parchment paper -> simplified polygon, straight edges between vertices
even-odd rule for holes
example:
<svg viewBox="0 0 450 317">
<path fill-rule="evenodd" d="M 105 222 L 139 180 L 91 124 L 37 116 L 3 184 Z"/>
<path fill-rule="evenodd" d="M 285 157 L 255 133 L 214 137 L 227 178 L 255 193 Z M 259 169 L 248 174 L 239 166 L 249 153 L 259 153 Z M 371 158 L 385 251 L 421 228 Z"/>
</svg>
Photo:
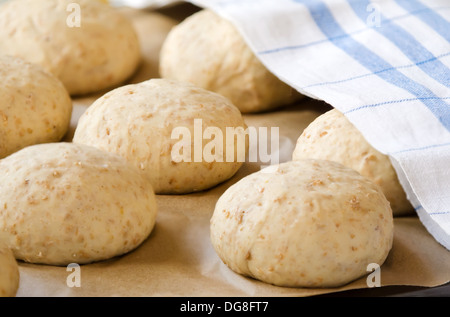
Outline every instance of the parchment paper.
<svg viewBox="0 0 450 317">
<path fill-rule="evenodd" d="M 186 195 L 157 195 L 158 213 L 156 226 L 148 239 L 140 246 L 128 254 L 105 261 L 80 266 L 80 287 L 69 287 L 66 280 L 72 272 L 63 267 L 30 264 L 19 262 L 21 278 L 17 297 L 36 296 L 120 296 L 124 297 L 133 296 L 143 297 L 156 296 L 225 296 L 230 297 L 245 296 L 308 296 L 345 290 L 367 288 L 366 276 L 343 287 L 330 289 L 309 289 L 277 287 L 238 275 L 226 267 L 217 256 L 210 243 L 209 232 L 209 221 L 218 198 L 232 184 L 243 177 L 260 169 L 260 163 L 245 163 L 236 175 L 228 181 L 207 191 Z M 394 245 L 380 272 L 382 287 L 390 285 L 437 286 L 450 282 L 450 253 L 433 239 L 413 213 L 410 217 L 395 218 Z M 289 159 L 296 140 L 306 126 L 318 116 L 331 108 L 320 101 L 306 99 L 293 105 L 263 114 L 244 115 L 248 126 L 280 127 L 280 139 L 282 146 L 281 160 Z M 135 83 L 158 76 L 159 49 L 167 33 L 178 21 L 156 12 L 140 11 L 124 9 L 127 15 L 133 19 L 142 43 L 143 63 L 135 75 L 126 83 Z M 70 141 L 80 116 L 104 91 L 94 95 L 75 99 L 71 128 L 64 141 Z"/>
</svg>

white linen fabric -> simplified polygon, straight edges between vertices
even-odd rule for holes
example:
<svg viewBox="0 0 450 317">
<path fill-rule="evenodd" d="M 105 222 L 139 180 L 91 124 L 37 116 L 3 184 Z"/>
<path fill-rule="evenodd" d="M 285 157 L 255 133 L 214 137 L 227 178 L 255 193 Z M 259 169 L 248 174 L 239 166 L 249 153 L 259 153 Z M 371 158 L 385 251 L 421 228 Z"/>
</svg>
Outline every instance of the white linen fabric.
<svg viewBox="0 0 450 317">
<path fill-rule="evenodd" d="M 408 197 L 424 225 L 437 241 L 450 250 L 450 37 L 450 2 L 446 0 L 286 0 L 193 0 L 194 4 L 210 9 L 234 23 L 249 45 L 267 68 L 285 82 L 307 96 L 324 101 L 344 113 L 376 149 L 390 157 Z"/>
</svg>

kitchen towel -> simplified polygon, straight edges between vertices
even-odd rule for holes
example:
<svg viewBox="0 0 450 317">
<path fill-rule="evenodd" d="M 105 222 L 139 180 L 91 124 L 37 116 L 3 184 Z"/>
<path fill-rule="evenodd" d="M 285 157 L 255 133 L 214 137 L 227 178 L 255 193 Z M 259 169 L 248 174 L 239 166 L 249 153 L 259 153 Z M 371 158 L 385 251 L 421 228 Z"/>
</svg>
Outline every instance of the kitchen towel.
<svg viewBox="0 0 450 317">
<path fill-rule="evenodd" d="M 344 113 L 376 149 L 389 156 L 409 199 L 423 224 L 435 239 L 450 251 L 450 30 L 450 0 L 280 0 L 191 0 L 193 4 L 211 9 L 223 17 L 233 22 L 249 45 L 267 68 L 281 79 L 305 95 L 324 101 Z"/>
</svg>

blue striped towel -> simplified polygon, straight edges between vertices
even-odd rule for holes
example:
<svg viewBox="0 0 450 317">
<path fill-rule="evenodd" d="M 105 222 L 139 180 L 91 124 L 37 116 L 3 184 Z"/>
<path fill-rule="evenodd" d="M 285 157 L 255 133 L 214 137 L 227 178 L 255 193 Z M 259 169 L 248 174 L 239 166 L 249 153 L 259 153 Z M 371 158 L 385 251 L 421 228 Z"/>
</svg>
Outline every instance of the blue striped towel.
<svg viewBox="0 0 450 317">
<path fill-rule="evenodd" d="M 403 186 L 421 221 L 438 242 L 450 250 L 450 33 L 450 0 L 273 0 L 196 0 L 191 2 L 203 7 L 208 7 L 233 22 L 262 62 L 281 79 L 302 93 L 313 98 L 325 101 L 345 114 L 375 148 L 389 156 Z"/>
</svg>

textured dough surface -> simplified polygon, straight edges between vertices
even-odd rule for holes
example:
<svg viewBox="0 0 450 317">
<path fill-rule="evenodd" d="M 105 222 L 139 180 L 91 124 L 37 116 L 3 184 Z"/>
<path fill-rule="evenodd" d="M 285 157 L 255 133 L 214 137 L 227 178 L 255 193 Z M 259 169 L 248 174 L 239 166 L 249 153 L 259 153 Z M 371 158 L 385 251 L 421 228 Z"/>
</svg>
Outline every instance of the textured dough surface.
<svg viewBox="0 0 450 317">
<path fill-rule="evenodd" d="M 298 139 L 293 154 L 293 160 L 309 158 L 328 160 L 336 161 L 357 171 L 364 176 L 370 179 L 380 185 L 393 210 L 394 216 L 398 216 L 408 214 L 413 212 L 413 208 L 407 198 L 388 156 L 381 153 L 371 146 L 364 137 L 344 115 L 337 110 L 333 109 L 320 116 L 316 119 L 306 128 Z"/>
<path fill-rule="evenodd" d="M 316 160 L 301 160 L 274 165 L 246 177 L 229 188 L 218 200 L 211 222 L 211 241 L 218 255 L 226 265 L 236 272 L 262 281 L 280 286 L 295 287 L 336 287 L 352 281 L 366 274 L 367 264 L 372 263 L 383 264 L 392 246 L 393 234 L 393 218 L 389 203 L 377 185 L 363 177 L 355 171 L 335 162 Z"/>
<path fill-rule="evenodd" d="M 5 54 L 19 56 L 31 62 L 38 64 L 61 80 L 71 95 L 84 94 L 107 88 L 119 84 L 130 76 L 135 70 L 140 60 L 140 50 L 138 38 L 132 24 L 123 16 L 113 8 L 99 1 L 85 0 L 79 0 L 75 2 L 71 0 L 18 0 L 8 2 L 0 7 L 0 53 Z M 80 27 L 72 27 L 77 13 L 72 5 L 79 5 L 80 21 Z"/>
<path fill-rule="evenodd" d="M 91 147 L 69 143 L 53 143 L 30 146 L 0 161 L 0 174 L 2 178 L 0 185 L 0 230 L 6 234 L 6 241 L 14 253 L 16 258 L 27 262 L 57 265 L 66 265 L 73 262 L 79 264 L 102 260 L 123 254 L 135 248 L 148 237 L 154 226 L 156 215 L 156 203 L 155 196 L 148 178 L 120 157 Z"/>
<path fill-rule="evenodd" d="M 18 264 L 11 250 L 4 244 L 0 242 L 0 297 L 13 297 L 16 295 L 19 285 L 20 279 L 20 275 L 19 271 Z"/>
<path fill-rule="evenodd" d="M 216 127 L 226 136 L 226 127 L 246 129 L 246 127 L 240 112 L 229 100 L 215 93 L 183 83 L 164 79 L 152 79 L 138 84 L 121 87 L 106 94 L 94 102 L 80 118 L 73 140 L 76 143 L 81 143 L 97 147 L 104 150 L 118 154 L 145 172 L 152 181 L 155 192 L 159 194 L 186 193 L 207 189 L 228 179 L 235 174 L 242 164 L 240 160 L 226 161 L 227 151 L 238 153 L 239 141 L 230 146 L 223 144 L 223 163 L 218 160 L 207 162 L 202 156 L 200 161 L 195 161 L 195 140 L 199 134 L 194 129 L 196 120 L 201 120 L 203 133 L 209 127 Z M 176 163 L 172 156 L 173 147 L 180 142 L 186 142 L 186 147 L 191 149 L 190 163 L 186 160 Z M 172 137 L 172 131 L 177 127 L 189 128 L 190 140 Z M 204 139 L 202 151 L 211 140 Z"/>
<path fill-rule="evenodd" d="M 26 146 L 41 143 L 59 141 L 65 134 L 69 127 L 72 110 L 72 102 L 66 90 L 60 81 L 37 65 L 31 64 L 17 57 L 5 56 L 0 56 L 0 159 Z"/>
<path fill-rule="evenodd" d="M 239 33 L 231 23 L 209 10 L 202 10 L 184 20 L 169 33 L 161 50 L 160 73 L 163 78 L 174 79 L 191 83 L 197 86 L 219 93 L 231 100 L 243 113 L 258 112 L 271 109 L 288 104 L 299 98 L 300 95 L 268 71 L 247 45 Z"/>
</svg>

